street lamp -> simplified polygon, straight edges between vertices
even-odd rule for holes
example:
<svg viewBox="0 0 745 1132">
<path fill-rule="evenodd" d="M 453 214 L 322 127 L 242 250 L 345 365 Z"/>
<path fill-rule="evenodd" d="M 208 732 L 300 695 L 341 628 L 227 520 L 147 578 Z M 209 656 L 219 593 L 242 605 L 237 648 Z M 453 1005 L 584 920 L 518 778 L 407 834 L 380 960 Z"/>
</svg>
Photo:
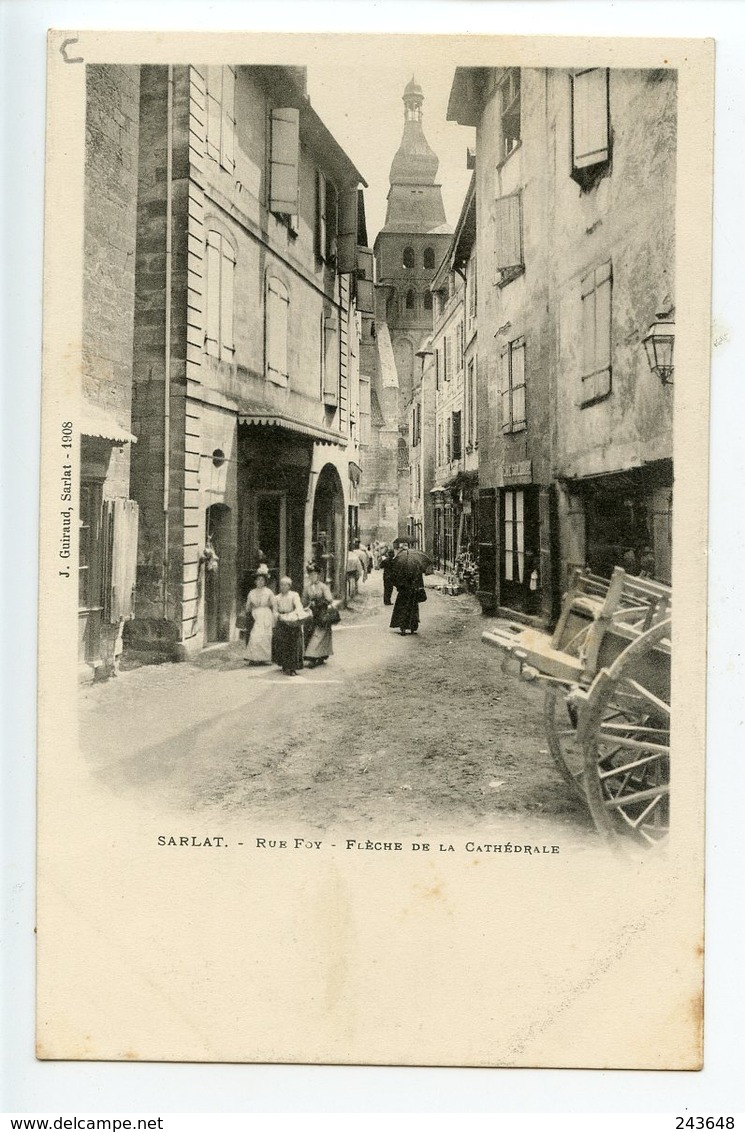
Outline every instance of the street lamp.
<svg viewBox="0 0 745 1132">
<path fill-rule="evenodd" d="M 650 327 L 643 341 L 651 371 L 658 377 L 663 385 L 673 384 L 673 353 L 675 333 L 675 323 L 667 314 L 657 314 L 657 320 Z"/>
</svg>

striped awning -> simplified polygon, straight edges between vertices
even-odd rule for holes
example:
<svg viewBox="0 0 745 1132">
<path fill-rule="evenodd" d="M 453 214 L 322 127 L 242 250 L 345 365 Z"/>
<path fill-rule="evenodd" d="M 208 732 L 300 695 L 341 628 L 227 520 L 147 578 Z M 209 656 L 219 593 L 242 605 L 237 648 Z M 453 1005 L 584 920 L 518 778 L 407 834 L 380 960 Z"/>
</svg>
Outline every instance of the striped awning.
<svg viewBox="0 0 745 1132">
<path fill-rule="evenodd" d="M 267 414 L 248 412 L 238 414 L 238 423 L 254 427 L 271 428 L 278 428 L 307 436 L 320 443 L 333 444 L 345 447 L 348 439 L 339 432 L 317 425 L 302 421 L 284 414 Z"/>
<path fill-rule="evenodd" d="M 81 405 L 80 434 L 84 436 L 108 440 L 116 444 L 135 443 L 137 438 L 123 426 L 119 425 L 110 413 L 84 399 Z"/>
</svg>

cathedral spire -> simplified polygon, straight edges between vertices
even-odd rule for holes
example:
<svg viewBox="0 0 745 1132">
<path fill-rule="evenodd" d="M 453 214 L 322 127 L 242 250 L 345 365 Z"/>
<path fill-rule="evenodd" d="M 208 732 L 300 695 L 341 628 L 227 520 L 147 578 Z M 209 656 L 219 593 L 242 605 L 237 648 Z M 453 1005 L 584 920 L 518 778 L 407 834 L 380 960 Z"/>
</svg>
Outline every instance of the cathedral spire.
<svg viewBox="0 0 745 1132">
<path fill-rule="evenodd" d="M 444 229 L 445 215 L 440 186 L 436 181 L 439 159 L 427 142 L 422 125 L 424 93 L 413 75 L 403 91 L 404 125 L 402 139 L 391 165 L 387 212 L 384 230 L 395 231 L 429 232 Z"/>
</svg>

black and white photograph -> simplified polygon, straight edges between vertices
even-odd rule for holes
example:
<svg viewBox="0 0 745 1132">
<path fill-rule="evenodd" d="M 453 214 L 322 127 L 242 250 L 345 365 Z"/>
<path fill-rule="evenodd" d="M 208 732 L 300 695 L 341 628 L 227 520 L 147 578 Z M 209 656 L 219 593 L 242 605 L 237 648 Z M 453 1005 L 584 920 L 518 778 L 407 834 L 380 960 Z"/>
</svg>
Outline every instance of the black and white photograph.
<svg viewBox="0 0 745 1132">
<path fill-rule="evenodd" d="M 564 41 L 442 37 L 179 37 L 52 32 L 48 152 L 43 483 L 55 483 L 43 518 L 41 692 L 71 715 L 71 749 L 60 754 L 59 717 L 40 726 L 41 881 L 40 939 L 39 1057 L 697 1069 L 701 1061 L 703 670 L 692 646 L 705 621 L 706 435 L 709 305 L 707 265 L 692 296 L 690 263 L 709 264 L 712 52 L 704 41 Z M 661 987 L 632 976 L 674 939 L 671 974 Z M 84 988 L 105 974 L 118 988 L 106 1009 Z M 72 922 L 73 892 L 101 893 L 104 876 L 112 887 Z M 56 229 L 63 194 L 73 201 L 71 229 Z M 65 95 L 73 106 L 64 143 L 58 131 Z M 61 830 L 79 831 L 58 857 Z M 613 1004 L 614 1026 L 603 1023 L 602 1000 Z M 151 1016 L 145 986 L 161 1003 Z"/>
</svg>

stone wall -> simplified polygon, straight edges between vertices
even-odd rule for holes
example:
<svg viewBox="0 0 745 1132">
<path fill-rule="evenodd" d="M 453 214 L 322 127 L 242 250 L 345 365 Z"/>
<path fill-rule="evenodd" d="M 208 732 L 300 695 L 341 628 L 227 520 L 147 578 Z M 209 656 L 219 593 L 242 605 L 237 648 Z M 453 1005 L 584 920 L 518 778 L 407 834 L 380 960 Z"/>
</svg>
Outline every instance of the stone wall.
<svg viewBox="0 0 745 1132">
<path fill-rule="evenodd" d="M 82 385 L 85 398 L 105 411 L 129 431 L 132 393 L 132 353 L 134 318 L 137 176 L 139 126 L 139 68 L 135 66 L 88 65 L 86 69 L 85 212 L 82 350 Z M 104 489 L 106 499 L 129 496 L 130 449 L 128 444 L 113 450 Z"/>
</svg>

